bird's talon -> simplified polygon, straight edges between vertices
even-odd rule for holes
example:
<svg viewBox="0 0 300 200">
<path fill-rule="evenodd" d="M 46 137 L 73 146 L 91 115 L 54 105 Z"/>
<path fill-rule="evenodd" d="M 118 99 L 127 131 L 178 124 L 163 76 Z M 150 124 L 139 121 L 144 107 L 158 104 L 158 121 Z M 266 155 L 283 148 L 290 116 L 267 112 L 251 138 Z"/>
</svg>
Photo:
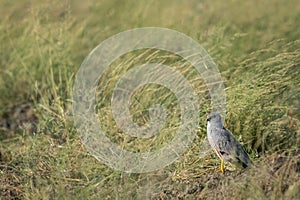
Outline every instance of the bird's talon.
<svg viewBox="0 0 300 200">
<path fill-rule="evenodd" d="M 218 172 L 224 173 L 226 171 L 224 169 L 220 168 L 219 167 Z"/>
<path fill-rule="evenodd" d="M 221 165 L 219 169 L 218 168 L 218 172 L 224 173 L 225 171 L 224 161 L 222 159 L 221 164 Z"/>
</svg>

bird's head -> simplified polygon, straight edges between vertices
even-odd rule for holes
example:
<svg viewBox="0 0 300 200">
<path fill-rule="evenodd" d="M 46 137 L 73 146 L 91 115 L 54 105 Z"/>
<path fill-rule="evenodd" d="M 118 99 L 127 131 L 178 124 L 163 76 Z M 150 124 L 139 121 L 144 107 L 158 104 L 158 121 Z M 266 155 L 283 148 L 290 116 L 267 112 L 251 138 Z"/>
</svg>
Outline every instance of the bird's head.
<svg viewBox="0 0 300 200">
<path fill-rule="evenodd" d="M 209 114 L 207 119 L 207 123 L 211 123 L 218 124 L 222 125 L 222 119 L 220 115 L 217 113 L 213 112 Z"/>
</svg>

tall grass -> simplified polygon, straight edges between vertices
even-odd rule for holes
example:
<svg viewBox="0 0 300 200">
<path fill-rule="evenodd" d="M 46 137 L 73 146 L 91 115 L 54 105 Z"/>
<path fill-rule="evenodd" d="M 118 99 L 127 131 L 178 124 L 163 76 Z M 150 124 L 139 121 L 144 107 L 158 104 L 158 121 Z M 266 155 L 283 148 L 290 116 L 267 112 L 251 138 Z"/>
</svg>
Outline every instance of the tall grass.
<svg viewBox="0 0 300 200">
<path fill-rule="evenodd" d="M 145 197 L 157 199 L 181 198 L 186 199 L 228 198 L 243 199 L 252 197 L 257 199 L 270 198 L 299 199 L 300 93 L 300 30 L 298 24 L 300 4 L 296 0 L 286 1 L 273 0 L 269 3 L 257 1 L 229 1 L 225 4 L 221 1 L 141 1 L 133 2 L 107 1 L 91 1 L 84 3 L 77 1 L 44 1 L 28 0 L 17 3 L 1 0 L 0 29 L 0 95 L 0 118 L 1 122 L 0 139 L 0 193 L 2 199 L 75 199 L 133 199 Z M 73 123 L 71 93 L 76 73 L 85 56 L 97 45 L 109 36 L 128 29 L 147 26 L 166 27 L 180 31 L 190 36 L 204 46 L 217 63 L 226 87 L 227 103 L 227 114 L 225 125 L 242 143 L 255 165 L 248 170 L 241 171 L 228 164 L 226 174 L 217 174 L 215 168 L 219 161 L 211 151 L 199 158 L 199 151 L 206 151 L 201 144 L 206 133 L 206 115 L 210 109 L 210 98 L 204 82 L 196 76 L 194 69 L 175 55 L 166 52 L 140 51 L 128 53 L 114 63 L 107 73 L 107 79 L 100 79 L 97 90 L 97 108 L 99 120 L 110 139 L 124 148 L 135 152 L 158 149 L 166 144 L 172 139 L 180 121 L 179 108 L 175 97 L 168 89 L 155 85 L 145 86 L 135 93 L 131 103 L 131 113 L 135 122 L 142 125 L 149 122 L 148 108 L 154 103 L 162 103 L 169 113 L 166 125 L 161 133 L 150 139 L 140 139 L 127 136 L 117 128 L 110 112 L 110 97 L 115 83 L 124 72 L 142 62 L 157 62 L 169 64 L 184 74 L 194 87 L 199 99 L 199 130 L 193 143 L 179 159 L 162 170 L 146 174 L 127 174 L 110 168 L 95 159 L 83 145 Z M 25 124 L 30 124 L 36 128 L 26 129 Z M 25 110 L 20 108 L 24 105 L 31 105 Z"/>
</svg>

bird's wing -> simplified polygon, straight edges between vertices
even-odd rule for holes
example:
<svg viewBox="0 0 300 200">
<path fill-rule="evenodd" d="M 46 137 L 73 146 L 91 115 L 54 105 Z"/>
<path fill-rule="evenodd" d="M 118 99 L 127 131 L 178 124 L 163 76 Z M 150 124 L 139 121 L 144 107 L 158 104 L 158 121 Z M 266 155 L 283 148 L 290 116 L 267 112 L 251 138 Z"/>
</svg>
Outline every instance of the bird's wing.
<svg viewBox="0 0 300 200">
<path fill-rule="evenodd" d="M 223 157 L 230 162 L 232 162 L 236 164 L 241 165 L 245 168 L 251 164 L 251 162 L 248 155 L 245 151 L 242 146 L 234 137 L 229 131 L 224 128 L 222 130 L 221 128 L 221 133 L 224 138 L 223 142 L 219 143 L 220 153 L 222 153 Z"/>
</svg>

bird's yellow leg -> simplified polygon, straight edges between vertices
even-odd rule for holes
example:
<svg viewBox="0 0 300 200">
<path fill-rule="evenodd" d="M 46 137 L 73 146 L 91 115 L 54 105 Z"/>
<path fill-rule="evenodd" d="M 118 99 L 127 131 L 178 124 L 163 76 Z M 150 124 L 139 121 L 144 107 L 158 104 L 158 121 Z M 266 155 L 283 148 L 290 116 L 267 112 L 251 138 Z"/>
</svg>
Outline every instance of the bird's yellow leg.
<svg viewBox="0 0 300 200">
<path fill-rule="evenodd" d="M 224 173 L 225 169 L 225 165 L 224 167 L 225 163 L 224 165 L 224 160 L 221 160 L 221 165 L 218 171 Z"/>
</svg>

